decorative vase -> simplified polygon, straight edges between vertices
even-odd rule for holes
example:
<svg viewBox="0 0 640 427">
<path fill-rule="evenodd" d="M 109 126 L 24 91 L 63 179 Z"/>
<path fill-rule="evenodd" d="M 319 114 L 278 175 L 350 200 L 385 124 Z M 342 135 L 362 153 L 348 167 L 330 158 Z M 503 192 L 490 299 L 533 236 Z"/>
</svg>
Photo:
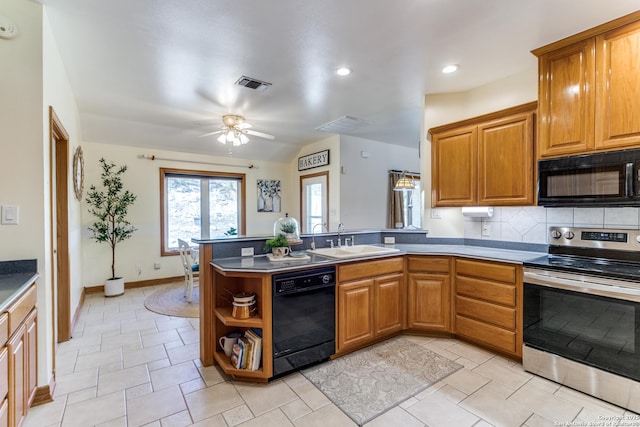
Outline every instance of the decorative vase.
<svg viewBox="0 0 640 427">
<path fill-rule="evenodd" d="M 124 294 L 124 278 L 120 277 L 121 278 L 106 279 L 104 285 L 104 296 L 109 297 L 119 296 Z"/>
</svg>

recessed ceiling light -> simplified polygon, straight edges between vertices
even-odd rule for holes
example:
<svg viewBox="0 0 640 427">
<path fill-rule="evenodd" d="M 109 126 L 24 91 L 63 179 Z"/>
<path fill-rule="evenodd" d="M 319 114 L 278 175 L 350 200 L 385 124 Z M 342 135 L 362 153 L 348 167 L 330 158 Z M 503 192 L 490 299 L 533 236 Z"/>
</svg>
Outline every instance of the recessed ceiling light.
<svg viewBox="0 0 640 427">
<path fill-rule="evenodd" d="M 460 66 L 456 64 L 446 65 L 442 70 L 442 73 L 447 74 L 453 73 L 459 70 Z"/>
<path fill-rule="evenodd" d="M 336 70 L 336 74 L 340 76 L 346 76 L 350 74 L 351 74 L 352 70 L 350 68 L 346 67 L 341 67 Z"/>
</svg>

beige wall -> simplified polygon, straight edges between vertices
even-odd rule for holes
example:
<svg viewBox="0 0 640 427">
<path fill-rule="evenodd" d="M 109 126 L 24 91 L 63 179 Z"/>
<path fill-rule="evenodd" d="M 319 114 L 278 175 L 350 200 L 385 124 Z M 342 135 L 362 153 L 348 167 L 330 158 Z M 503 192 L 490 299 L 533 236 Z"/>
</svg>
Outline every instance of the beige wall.
<svg viewBox="0 0 640 427">
<path fill-rule="evenodd" d="M 504 79 L 465 92 L 442 94 L 429 94 L 424 97 L 424 124 L 421 168 L 425 198 L 425 226 L 429 231 L 429 236 L 438 237 L 464 237 L 464 219 L 460 212 L 460 208 L 439 208 L 443 219 L 431 219 L 431 145 L 428 129 L 441 125 L 477 116 L 537 100 L 537 68 L 532 68 Z"/>
<path fill-rule="evenodd" d="M 241 173 L 246 174 L 247 196 L 246 203 L 247 235 L 272 235 L 274 222 L 295 205 L 293 186 L 288 175 L 289 165 L 174 152 L 158 150 L 152 152 L 138 148 L 106 144 L 88 143 L 82 146 L 85 154 L 86 188 L 91 184 L 99 184 L 100 171 L 98 160 L 102 157 L 119 165 L 128 165 L 128 170 L 124 177 L 125 186 L 138 197 L 130 212 L 130 222 L 138 229 L 129 240 L 118 244 L 116 259 L 116 274 L 124 277 L 126 282 L 178 276 L 182 275 L 180 262 L 177 256 L 160 257 L 160 183 L 159 168 L 163 167 L 183 169 Z M 99 244 L 92 240 L 87 229 L 93 219 L 84 200 L 82 206 L 82 263 L 84 286 L 98 286 L 110 275 L 110 247 L 105 244 Z M 257 212 L 257 179 L 281 179 L 282 197 L 282 211 L 278 213 Z M 190 163 L 189 161 L 232 164 L 238 167 Z M 172 160 L 148 160 L 141 157 L 143 154 L 154 155 L 159 158 Z M 141 275 L 136 272 L 136 264 L 142 265 Z M 161 266 L 158 271 L 153 268 L 157 261 Z M 256 168 L 248 169 L 248 164 L 253 164 Z"/>
<path fill-rule="evenodd" d="M 0 260 L 36 259 L 39 273 L 37 307 L 39 311 L 38 319 L 38 385 L 48 384 L 52 374 L 52 334 L 49 320 L 51 316 L 51 278 L 48 266 L 49 262 L 48 239 L 49 228 L 47 191 L 48 155 L 44 141 L 47 137 L 44 127 L 43 88 L 43 44 L 42 7 L 38 3 L 21 0 L 4 0 L 1 4 L 0 12 L 18 27 L 18 34 L 13 40 L 0 40 L 0 91 L 2 98 L 0 105 L 0 140 L 3 154 L 0 158 L 0 205 L 15 205 L 19 207 L 19 225 L 0 225 Z"/>
</svg>

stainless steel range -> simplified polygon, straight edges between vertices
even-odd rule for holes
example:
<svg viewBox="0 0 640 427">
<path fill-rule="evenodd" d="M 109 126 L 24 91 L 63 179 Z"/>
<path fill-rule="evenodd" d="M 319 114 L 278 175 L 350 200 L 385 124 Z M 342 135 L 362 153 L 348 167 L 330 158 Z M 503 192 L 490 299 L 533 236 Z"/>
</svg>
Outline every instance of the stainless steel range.
<svg viewBox="0 0 640 427">
<path fill-rule="evenodd" d="M 589 229 L 550 227 L 549 255 L 524 262 L 524 296 L 523 365 L 526 370 L 636 412 L 640 412 L 640 230 Z"/>
</svg>

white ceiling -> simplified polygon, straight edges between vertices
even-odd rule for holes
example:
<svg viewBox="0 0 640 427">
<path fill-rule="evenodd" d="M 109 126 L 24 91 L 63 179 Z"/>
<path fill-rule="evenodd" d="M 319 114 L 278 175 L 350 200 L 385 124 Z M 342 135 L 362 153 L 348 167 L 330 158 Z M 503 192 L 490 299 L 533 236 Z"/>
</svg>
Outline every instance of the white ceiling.
<svg viewBox="0 0 640 427">
<path fill-rule="evenodd" d="M 223 113 L 242 114 L 255 130 L 275 135 L 275 141 L 252 137 L 248 145 L 233 148 L 233 157 L 257 160 L 290 160 L 302 145 L 330 136 L 314 128 L 346 115 L 373 122 L 350 135 L 398 145 L 418 147 L 424 94 L 467 90 L 537 66 L 531 50 L 636 10 L 640 4 L 637 0 L 325 0 L 318 1 L 278 0 L 39 0 L 45 7 L 78 104 L 83 141 L 105 143 L 226 156 L 230 148 L 215 141 L 216 136 L 198 137 L 219 127 Z M 264 93 L 233 85 L 242 74 L 274 84 Z M 447 63 L 458 63 L 463 68 L 454 75 L 441 75 L 440 70 Z M 337 77 L 334 70 L 343 65 L 353 69 L 352 76 Z"/>
</svg>

